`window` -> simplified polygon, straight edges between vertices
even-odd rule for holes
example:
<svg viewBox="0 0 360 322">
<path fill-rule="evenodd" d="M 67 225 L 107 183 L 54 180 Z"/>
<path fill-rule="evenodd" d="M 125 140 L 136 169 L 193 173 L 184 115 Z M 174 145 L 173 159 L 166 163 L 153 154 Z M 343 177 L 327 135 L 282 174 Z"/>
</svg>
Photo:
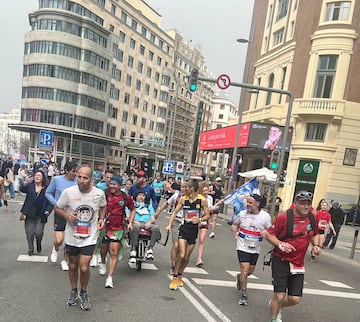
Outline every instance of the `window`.
<svg viewBox="0 0 360 322">
<path fill-rule="evenodd" d="M 138 118 L 137 115 L 134 114 L 132 118 L 132 124 L 134 125 L 138 124 L 137 123 Z"/>
<path fill-rule="evenodd" d="M 149 128 L 149 130 L 153 131 L 154 129 L 154 121 L 150 121 Z"/>
<path fill-rule="evenodd" d="M 265 105 L 270 105 L 271 102 L 272 92 L 267 92 L 266 102 Z M 273 87 L 274 83 L 274 74 L 272 73 L 269 78 L 269 82 L 268 87 L 271 88 Z"/>
<path fill-rule="evenodd" d="M 307 123 L 306 129 L 305 140 L 306 141 L 317 141 L 324 142 L 327 128 L 327 124 L 321 123 Z"/>
<path fill-rule="evenodd" d="M 288 4 L 288 0 L 279 0 L 278 3 L 278 9 L 277 20 L 279 20 L 287 15 Z"/>
<path fill-rule="evenodd" d="M 335 2 L 327 3 L 325 21 L 347 21 L 349 17 L 350 8 L 351 2 L 345 1 L 343 2 Z"/>
<path fill-rule="evenodd" d="M 112 5 L 111 8 L 111 13 L 114 17 L 116 12 L 116 7 L 113 3 Z"/>
<path fill-rule="evenodd" d="M 142 81 L 138 80 L 136 82 L 136 90 L 140 91 L 141 89 L 141 82 Z"/>
<path fill-rule="evenodd" d="M 135 59 L 131 56 L 129 56 L 128 59 L 128 67 L 133 68 L 134 60 Z"/>
<path fill-rule="evenodd" d="M 220 110 L 225 110 L 225 105 L 223 104 L 220 105 Z"/>
<path fill-rule="evenodd" d="M 323 55 L 319 56 L 319 60 L 314 91 L 314 97 L 321 98 L 330 98 L 332 94 L 332 90 L 335 78 L 338 56 L 336 55 Z"/>
<path fill-rule="evenodd" d="M 159 40 L 159 44 L 158 46 L 161 50 L 163 47 L 163 42 L 160 38 Z"/>
<path fill-rule="evenodd" d="M 158 56 L 157 59 L 157 65 L 161 66 L 162 58 Z"/>
<path fill-rule="evenodd" d="M 132 20 L 131 28 L 136 31 L 137 29 L 137 21 L 133 19 Z"/>
<path fill-rule="evenodd" d="M 124 32 L 120 31 L 119 34 L 119 42 L 124 43 L 125 42 L 126 34 Z"/>
<path fill-rule="evenodd" d="M 285 85 L 285 81 L 286 77 L 287 67 L 283 67 L 282 70 L 281 86 L 281 90 L 283 90 Z M 279 97 L 279 101 L 278 103 L 280 104 L 282 99 L 282 95 L 280 93 Z"/>
<path fill-rule="evenodd" d="M 142 25 L 141 32 L 142 35 L 145 39 L 147 35 L 147 29 L 143 26 Z"/>
<path fill-rule="evenodd" d="M 123 111 L 122 116 L 122 120 L 123 122 L 127 122 L 128 118 L 128 112 L 127 111 Z"/>
<path fill-rule="evenodd" d="M 124 12 L 122 12 L 121 15 L 121 20 L 125 25 L 127 21 L 127 14 Z"/>
<path fill-rule="evenodd" d="M 132 80 L 132 76 L 127 74 L 126 77 L 126 85 L 130 87 L 131 85 Z"/>
<path fill-rule="evenodd" d="M 224 115 L 223 114 L 219 114 L 219 119 L 224 119 Z"/>
<path fill-rule="evenodd" d="M 149 67 L 147 67 L 147 77 L 151 78 L 152 73 L 152 69 Z"/>
<path fill-rule="evenodd" d="M 149 84 L 145 84 L 145 94 L 148 95 L 149 95 L 150 91 L 150 85 Z"/>
<path fill-rule="evenodd" d="M 150 61 L 153 61 L 154 55 L 155 54 L 151 51 L 149 51 L 149 53 L 148 57 Z"/>
<path fill-rule="evenodd" d="M 131 38 L 130 41 L 130 48 L 135 49 L 136 41 L 135 40 Z"/>
<path fill-rule="evenodd" d="M 145 47 L 142 45 L 140 45 L 140 53 L 143 57 L 145 52 Z"/>
<path fill-rule="evenodd" d="M 155 81 L 158 82 L 159 82 L 160 79 L 160 75 L 157 71 L 155 74 Z"/>
<path fill-rule="evenodd" d="M 270 27 L 272 19 L 273 10 L 273 6 L 271 4 L 269 8 L 269 13 L 267 27 Z"/>
<path fill-rule="evenodd" d="M 140 73 L 142 73 L 143 69 L 143 63 L 142 62 L 138 62 L 137 72 L 138 71 Z"/>
<path fill-rule="evenodd" d="M 109 29 L 110 32 L 114 32 L 114 26 L 110 24 Z"/>
<path fill-rule="evenodd" d="M 144 101 L 143 106 L 143 112 L 147 112 L 148 108 L 148 102 L 146 101 Z"/>
<path fill-rule="evenodd" d="M 150 37 L 150 41 L 153 43 L 155 43 L 155 34 L 151 33 Z"/>
<path fill-rule="evenodd" d="M 125 93 L 124 98 L 124 102 L 125 104 L 129 104 L 130 100 L 130 94 L 129 93 Z"/>
<path fill-rule="evenodd" d="M 134 108 L 138 109 L 139 105 L 139 101 L 140 101 L 139 97 L 135 97 L 134 102 Z"/>
<path fill-rule="evenodd" d="M 141 128 L 146 128 L 146 118 L 142 118 L 141 121 Z"/>
<path fill-rule="evenodd" d="M 158 95 L 158 90 L 156 89 L 154 89 L 153 94 L 153 98 L 156 99 Z"/>
<path fill-rule="evenodd" d="M 284 28 L 284 27 L 278 30 L 279 31 L 274 32 L 273 37 L 273 46 L 275 46 L 282 43 L 283 42 Z"/>
</svg>

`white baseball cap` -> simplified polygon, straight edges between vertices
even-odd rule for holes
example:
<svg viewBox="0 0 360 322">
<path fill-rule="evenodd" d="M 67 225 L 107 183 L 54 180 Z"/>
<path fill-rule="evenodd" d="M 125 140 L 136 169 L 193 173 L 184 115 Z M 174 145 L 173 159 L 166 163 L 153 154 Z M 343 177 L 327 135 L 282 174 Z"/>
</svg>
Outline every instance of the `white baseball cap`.
<svg viewBox="0 0 360 322">
<path fill-rule="evenodd" d="M 222 181 L 221 177 L 218 177 L 214 180 L 217 181 Z"/>
</svg>

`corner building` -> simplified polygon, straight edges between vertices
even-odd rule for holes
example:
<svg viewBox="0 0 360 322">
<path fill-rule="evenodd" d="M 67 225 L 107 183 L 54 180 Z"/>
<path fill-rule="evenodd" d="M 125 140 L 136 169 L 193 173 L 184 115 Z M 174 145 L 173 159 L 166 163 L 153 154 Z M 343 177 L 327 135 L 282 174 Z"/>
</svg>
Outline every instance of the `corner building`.
<svg viewBox="0 0 360 322">
<path fill-rule="evenodd" d="M 54 131 L 54 160 L 61 166 L 70 158 L 79 163 L 88 163 L 93 166 L 102 165 L 125 170 L 131 154 L 136 157 L 142 149 L 133 148 L 126 150 L 126 145 L 118 143 L 120 136 L 127 138 L 129 142 L 139 146 L 144 142 L 164 141 L 166 137 L 164 119 L 158 116 L 160 102 L 166 104 L 169 100 L 170 81 L 172 73 L 173 39 L 160 28 L 161 16 L 152 9 L 145 1 L 133 0 L 129 1 L 105 0 L 39 0 L 39 9 L 29 14 L 30 31 L 25 35 L 24 61 L 22 91 L 21 122 L 11 127 L 30 133 L 30 153 L 31 161 L 37 161 L 41 156 L 39 149 L 39 129 Z M 154 145 L 146 149 L 146 157 L 152 160 L 156 157 Z M 156 155 L 166 154 L 162 143 L 156 150 Z"/>
<path fill-rule="evenodd" d="M 360 1 L 356 0 L 345 1 L 313 0 L 255 0 L 252 27 L 253 33 L 251 51 L 247 62 L 250 66 L 248 83 L 261 86 L 287 90 L 292 92 L 295 98 L 290 123 L 294 130 L 287 166 L 287 178 L 290 182 L 279 191 L 285 209 L 292 202 L 295 191 L 302 189 L 314 192 L 314 206 L 322 198 L 338 200 L 344 205 L 356 204 L 359 198 L 360 176 L 360 97 L 358 72 L 360 67 L 359 44 L 360 24 Z M 284 125 L 288 109 L 288 98 L 282 95 L 266 92 L 247 94 L 243 122 L 254 121 Z"/>
</svg>

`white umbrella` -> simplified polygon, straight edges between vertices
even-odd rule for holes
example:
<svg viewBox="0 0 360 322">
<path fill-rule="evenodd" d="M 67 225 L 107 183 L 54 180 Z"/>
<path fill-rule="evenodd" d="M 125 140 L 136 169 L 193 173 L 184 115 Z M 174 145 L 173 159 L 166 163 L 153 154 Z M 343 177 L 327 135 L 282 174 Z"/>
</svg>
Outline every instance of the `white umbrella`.
<svg viewBox="0 0 360 322">
<path fill-rule="evenodd" d="M 258 177 L 256 178 L 260 181 L 271 182 L 271 183 L 276 181 L 277 174 L 265 167 L 262 168 L 253 170 L 251 170 L 246 172 L 238 173 L 241 176 L 247 178 L 251 178 Z"/>
</svg>

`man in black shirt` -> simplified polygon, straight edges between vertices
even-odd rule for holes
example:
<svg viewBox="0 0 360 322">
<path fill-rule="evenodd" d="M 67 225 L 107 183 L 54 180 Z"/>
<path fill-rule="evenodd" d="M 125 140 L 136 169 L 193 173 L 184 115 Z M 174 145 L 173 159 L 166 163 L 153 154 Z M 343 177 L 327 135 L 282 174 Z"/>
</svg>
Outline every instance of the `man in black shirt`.
<svg viewBox="0 0 360 322">
<path fill-rule="evenodd" d="M 344 221 L 344 217 L 345 215 L 343 211 L 339 202 L 337 201 L 333 201 L 330 208 L 329 212 L 331 216 L 331 220 L 335 230 L 335 235 L 331 229 L 328 234 L 327 234 L 324 242 L 323 247 L 327 247 L 330 242 L 331 238 L 333 240 L 332 241 L 330 245 L 330 249 L 332 249 L 335 247 L 340 230 L 341 227 Z"/>
</svg>

